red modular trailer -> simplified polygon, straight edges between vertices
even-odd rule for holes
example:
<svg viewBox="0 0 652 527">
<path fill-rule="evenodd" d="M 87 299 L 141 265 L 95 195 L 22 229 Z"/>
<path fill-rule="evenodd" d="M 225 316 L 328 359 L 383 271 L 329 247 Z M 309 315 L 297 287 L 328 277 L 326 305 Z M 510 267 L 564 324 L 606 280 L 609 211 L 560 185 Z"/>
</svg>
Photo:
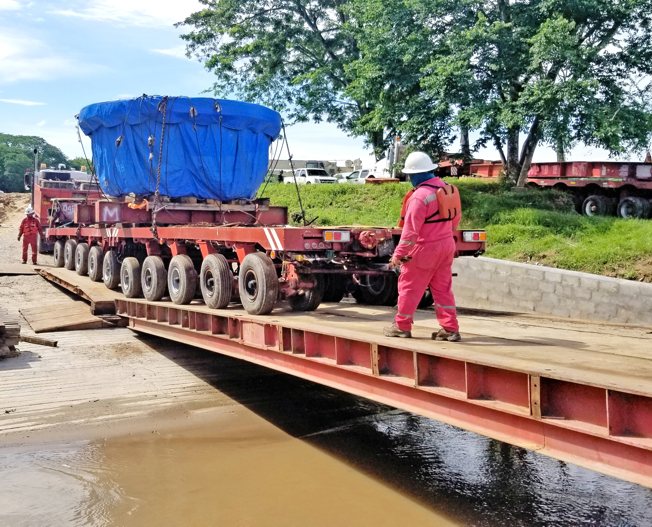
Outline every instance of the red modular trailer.
<svg viewBox="0 0 652 527">
<path fill-rule="evenodd" d="M 270 206 L 266 199 L 215 204 L 149 203 L 145 200 L 137 204 L 88 196 L 84 200 L 72 203 L 72 220 L 64 223 L 50 219 L 44 233 L 46 241 L 53 245 L 55 265 L 75 270 L 105 284 L 109 288 L 121 288 L 127 298 L 142 297 L 154 302 L 168 295 L 175 304 L 188 304 L 200 293 L 208 307 L 221 308 L 236 298 L 250 314 L 265 314 L 270 312 L 279 298 L 287 299 L 294 311 L 312 311 L 323 301 L 340 301 L 348 290 L 360 303 L 389 305 L 395 303 L 397 277 L 387 264 L 400 235 L 400 229 L 365 227 L 292 227 L 287 225 L 287 208 Z M 457 231 L 458 255 L 479 255 L 485 250 L 485 231 Z"/>
<path fill-rule="evenodd" d="M 652 163 L 622 162 L 583 161 L 577 162 L 533 163 L 528 173 L 527 185 L 531 187 L 552 188 L 572 193 L 578 211 L 588 216 L 616 214 L 624 218 L 649 218 L 652 214 Z"/>
</svg>

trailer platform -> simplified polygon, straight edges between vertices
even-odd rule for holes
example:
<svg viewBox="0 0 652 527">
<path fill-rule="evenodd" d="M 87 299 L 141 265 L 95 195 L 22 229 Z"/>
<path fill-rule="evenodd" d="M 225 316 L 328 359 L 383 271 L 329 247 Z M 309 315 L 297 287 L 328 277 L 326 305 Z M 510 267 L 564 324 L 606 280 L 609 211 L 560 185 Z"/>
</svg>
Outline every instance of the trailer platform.
<svg viewBox="0 0 652 527">
<path fill-rule="evenodd" d="M 313 313 L 298 313 L 279 307 L 266 316 L 249 315 L 238 306 L 214 311 L 197 302 L 187 305 L 131 299 L 107 290 L 108 295 L 115 295 L 116 314 L 129 319 L 129 328 L 241 359 L 439 420 L 474 432 L 650 487 L 652 482 L 652 328 L 630 327 L 492 313 L 460 315 L 463 342 L 455 343 L 431 341 L 430 334 L 437 327 L 431 312 L 417 313 L 412 339 L 382 337 L 382 327 L 392 321 L 393 309 L 343 303 L 322 305 Z M 70 280 L 72 289 L 91 280 L 60 268 L 57 280 Z"/>
</svg>

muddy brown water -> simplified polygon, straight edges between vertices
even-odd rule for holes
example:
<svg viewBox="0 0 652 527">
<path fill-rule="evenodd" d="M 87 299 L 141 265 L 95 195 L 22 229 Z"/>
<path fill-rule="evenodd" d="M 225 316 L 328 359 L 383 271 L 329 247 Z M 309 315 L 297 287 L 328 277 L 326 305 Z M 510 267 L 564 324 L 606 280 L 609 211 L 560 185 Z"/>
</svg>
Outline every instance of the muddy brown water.
<svg viewBox="0 0 652 527">
<path fill-rule="evenodd" d="M 154 422 L 146 429 L 113 437 L 12 445 L 0 449 L 0 525 L 5 526 L 348 526 L 437 526 L 444 525 L 511 526 L 563 525 L 652 526 L 652 491 L 513 447 L 430 420 L 219 355 L 214 355 L 212 369 L 225 374 L 210 376 L 214 387 L 225 394 L 223 406 L 172 416 L 173 427 Z"/>
</svg>

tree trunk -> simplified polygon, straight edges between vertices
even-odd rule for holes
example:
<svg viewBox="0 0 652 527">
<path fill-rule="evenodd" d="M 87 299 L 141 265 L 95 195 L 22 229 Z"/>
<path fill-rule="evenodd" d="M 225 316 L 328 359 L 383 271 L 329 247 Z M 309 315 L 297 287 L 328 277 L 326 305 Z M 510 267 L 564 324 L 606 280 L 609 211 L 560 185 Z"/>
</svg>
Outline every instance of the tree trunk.
<svg viewBox="0 0 652 527">
<path fill-rule="evenodd" d="M 385 144 L 384 139 L 384 134 L 382 130 L 380 131 L 369 132 L 369 139 L 374 152 L 376 162 L 383 158 L 386 152 Z"/>
<path fill-rule="evenodd" d="M 520 130 L 517 126 L 508 130 L 507 147 L 507 165 L 505 171 L 505 177 L 507 182 L 511 185 L 515 185 L 518 180 L 520 172 L 519 153 L 519 134 Z"/>
<path fill-rule="evenodd" d="M 471 159 L 471 153 L 469 137 L 469 127 L 461 123 L 460 128 L 460 145 L 461 151 L 463 158 L 464 164 L 468 163 Z"/>
<path fill-rule="evenodd" d="M 524 187 L 526 182 L 528 173 L 531 165 L 534 153 L 540 138 L 540 121 L 538 117 L 535 117 L 523 146 L 520 159 L 520 169 L 518 179 L 516 185 L 518 187 Z"/>
<path fill-rule="evenodd" d="M 565 156 L 565 150 L 563 142 L 561 138 L 557 138 L 555 148 L 557 160 L 557 162 L 564 162 L 566 161 Z"/>
</svg>

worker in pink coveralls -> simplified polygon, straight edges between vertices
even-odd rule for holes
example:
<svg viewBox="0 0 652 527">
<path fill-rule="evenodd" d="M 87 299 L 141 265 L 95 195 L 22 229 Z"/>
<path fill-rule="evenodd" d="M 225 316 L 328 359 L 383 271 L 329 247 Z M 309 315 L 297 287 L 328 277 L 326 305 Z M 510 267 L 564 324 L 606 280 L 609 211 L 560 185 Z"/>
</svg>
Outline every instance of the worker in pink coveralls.
<svg viewBox="0 0 652 527">
<path fill-rule="evenodd" d="M 433 173 L 437 167 L 428 155 L 422 152 L 413 152 L 407 157 L 403 172 L 408 175 L 414 188 L 406 198 L 402 215 L 403 228 L 400 241 L 391 257 L 390 266 L 401 269 L 398 284 L 398 310 L 392 326 L 384 328 L 384 336 L 410 338 L 414 314 L 425 291 L 429 287 L 435 302 L 435 313 L 441 328 L 432 334 L 432 340 L 460 341 L 460 337 L 454 297 L 452 290 L 452 266 L 456 248 L 453 233 L 461 218 L 461 209 L 454 219 L 439 218 L 439 207 L 436 193 L 438 189 L 447 185 Z"/>
<path fill-rule="evenodd" d="M 28 256 L 28 246 L 31 247 L 32 259 L 32 263 L 36 265 L 37 263 L 37 242 L 40 229 L 40 222 L 34 216 L 34 210 L 32 206 L 28 206 L 25 211 L 26 216 L 22 221 L 19 228 L 18 238 L 19 242 L 22 236 L 23 238 L 22 251 L 22 263 L 26 264 Z"/>
</svg>

